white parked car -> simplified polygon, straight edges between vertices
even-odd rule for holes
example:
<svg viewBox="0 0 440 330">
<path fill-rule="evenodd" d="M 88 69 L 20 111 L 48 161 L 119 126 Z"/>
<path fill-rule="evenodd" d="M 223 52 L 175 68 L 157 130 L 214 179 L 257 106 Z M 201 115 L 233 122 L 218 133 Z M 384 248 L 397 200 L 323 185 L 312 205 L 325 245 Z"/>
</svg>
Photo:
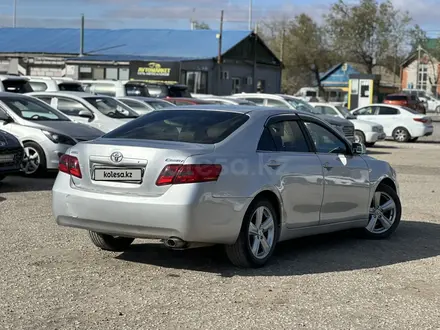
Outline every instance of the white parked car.
<svg viewBox="0 0 440 330">
<path fill-rule="evenodd" d="M 139 116 L 134 110 L 112 97 L 101 95 L 94 95 L 83 92 L 34 92 L 27 94 L 45 102 L 61 112 L 74 121 L 92 126 L 106 133 Z"/>
<path fill-rule="evenodd" d="M 383 126 L 379 124 L 370 121 L 360 120 L 350 113 L 348 109 L 342 106 L 335 105 L 326 103 L 309 103 L 317 110 L 317 114 L 333 116 L 350 120 L 354 124 L 355 128 L 355 134 L 354 141 L 357 143 L 363 143 L 368 147 L 372 147 L 375 143 L 386 138 Z"/>
<path fill-rule="evenodd" d="M 398 142 L 415 142 L 420 137 L 433 135 L 433 126 L 431 118 L 417 112 L 410 108 L 401 106 L 396 106 L 385 104 L 372 104 L 367 106 L 362 107 L 352 110 L 351 113 L 359 119 L 368 121 L 377 122 L 383 126 L 387 137 L 391 137 Z"/>
<path fill-rule="evenodd" d="M 9 75 L 0 75 L 0 92 L 20 93 L 21 94 L 32 92 L 33 90 L 27 78 L 21 76 Z"/>
<path fill-rule="evenodd" d="M 84 90 L 81 83 L 70 78 L 54 78 L 50 77 L 30 76 L 25 77 L 29 79 L 29 83 L 34 92 L 40 92 L 45 91 L 49 92 L 56 91 L 67 91 L 84 92 Z"/>
</svg>

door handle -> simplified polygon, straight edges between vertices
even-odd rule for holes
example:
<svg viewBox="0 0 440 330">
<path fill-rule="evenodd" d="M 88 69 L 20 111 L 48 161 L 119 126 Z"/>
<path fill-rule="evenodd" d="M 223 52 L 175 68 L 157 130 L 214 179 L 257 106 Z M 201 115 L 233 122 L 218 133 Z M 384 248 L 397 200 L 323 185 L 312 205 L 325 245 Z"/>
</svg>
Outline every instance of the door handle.
<svg viewBox="0 0 440 330">
<path fill-rule="evenodd" d="M 272 161 L 269 161 L 266 165 L 271 168 L 274 169 L 275 169 L 281 166 L 281 163 L 278 162 L 274 160 L 270 160 Z"/>
<path fill-rule="evenodd" d="M 323 164 L 323 168 L 327 169 L 328 170 L 332 169 L 334 167 L 330 166 L 330 164 L 331 163 L 327 162 Z"/>
</svg>

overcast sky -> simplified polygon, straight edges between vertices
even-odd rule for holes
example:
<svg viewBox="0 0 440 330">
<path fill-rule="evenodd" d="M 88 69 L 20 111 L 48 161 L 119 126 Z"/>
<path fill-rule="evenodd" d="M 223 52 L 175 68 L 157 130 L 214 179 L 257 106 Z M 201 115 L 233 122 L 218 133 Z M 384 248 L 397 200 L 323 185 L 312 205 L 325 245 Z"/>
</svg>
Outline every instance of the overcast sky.
<svg viewBox="0 0 440 330">
<path fill-rule="evenodd" d="M 80 14 L 84 13 L 86 17 L 86 26 L 90 28 L 158 28 L 189 29 L 191 16 L 198 20 L 207 22 L 214 30 L 219 23 L 220 10 L 225 9 L 225 29 L 247 29 L 249 0 L 118 0 L 17 0 L 17 25 L 24 27 L 78 27 Z M 303 12 L 320 19 L 334 1 L 330 0 L 253 0 L 253 17 L 255 21 L 284 16 L 292 17 Z M 393 0 L 396 7 L 409 11 L 415 22 L 420 24 L 434 36 L 440 35 L 440 0 Z M 12 26 L 13 4 L 14 0 L 1 0 L 0 9 L 0 26 Z"/>
</svg>

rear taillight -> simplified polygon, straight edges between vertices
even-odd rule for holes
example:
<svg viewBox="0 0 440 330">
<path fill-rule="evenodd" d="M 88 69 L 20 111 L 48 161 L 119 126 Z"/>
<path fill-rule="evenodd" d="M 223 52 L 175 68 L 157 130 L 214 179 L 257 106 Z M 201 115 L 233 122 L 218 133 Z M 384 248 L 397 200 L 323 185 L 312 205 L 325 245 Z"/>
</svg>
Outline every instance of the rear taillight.
<svg viewBox="0 0 440 330">
<path fill-rule="evenodd" d="M 431 121 L 427 118 L 413 118 L 413 120 L 417 122 L 426 123 L 430 122 Z"/>
<path fill-rule="evenodd" d="M 174 165 L 168 165 L 164 167 L 157 180 L 155 185 L 160 186 L 174 184 L 193 183 L 206 182 L 217 181 L 222 169 L 222 165 L 212 164 L 182 165 Z"/>
<path fill-rule="evenodd" d="M 58 168 L 61 172 L 69 174 L 78 178 L 82 178 L 82 176 L 79 163 L 78 158 L 70 155 L 65 154 L 60 157 L 59 164 Z"/>
</svg>

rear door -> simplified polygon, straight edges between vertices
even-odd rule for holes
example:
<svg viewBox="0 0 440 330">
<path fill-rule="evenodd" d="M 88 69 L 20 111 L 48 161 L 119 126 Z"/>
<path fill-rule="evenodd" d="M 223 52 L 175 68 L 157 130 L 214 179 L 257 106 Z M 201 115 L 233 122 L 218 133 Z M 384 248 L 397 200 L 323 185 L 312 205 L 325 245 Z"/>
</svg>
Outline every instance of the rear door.
<svg viewBox="0 0 440 330">
<path fill-rule="evenodd" d="M 310 152 L 310 147 L 299 124 L 297 116 L 274 116 L 268 121 L 260 139 L 257 151 L 261 160 L 271 185 L 279 190 L 287 217 L 286 221 L 289 228 L 305 227 L 319 224 L 319 217 L 323 193 L 323 172 L 321 163 L 316 154 Z"/>
<path fill-rule="evenodd" d="M 392 133 L 396 127 L 401 126 L 402 124 L 400 112 L 398 109 L 391 107 L 384 106 L 380 106 L 377 113 L 378 113 L 377 117 L 379 118 L 378 121 L 384 128 L 384 132 L 385 132 L 387 136 L 392 136 Z"/>
</svg>

